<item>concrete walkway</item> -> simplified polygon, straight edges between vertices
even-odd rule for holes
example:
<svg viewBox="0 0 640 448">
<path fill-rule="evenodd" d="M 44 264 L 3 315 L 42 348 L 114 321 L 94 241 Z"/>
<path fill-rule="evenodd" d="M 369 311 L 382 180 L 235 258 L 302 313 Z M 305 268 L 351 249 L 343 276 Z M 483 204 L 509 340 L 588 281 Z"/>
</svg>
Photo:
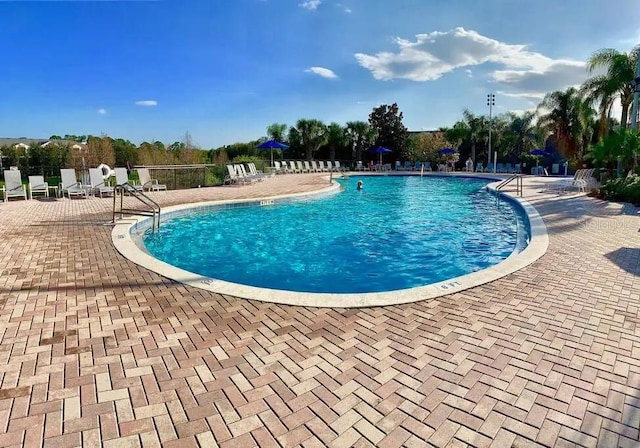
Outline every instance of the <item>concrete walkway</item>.
<svg viewBox="0 0 640 448">
<path fill-rule="evenodd" d="M 639 447 L 640 407 L 640 248 L 638 211 L 632 206 L 604 202 L 582 196 L 539 193 L 543 178 L 528 178 L 525 183 L 525 196 L 538 210 L 547 224 L 551 242 L 547 254 L 525 269 L 495 282 L 457 294 L 403 306 L 351 310 L 288 307 L 227 297 L 173 283 L 120 257 L 111 245 L 109 224 L 112 200 L 100 198 L 0 203 L 0 446 L 165 446 L 169 447 L 212 446 L 477 446 L 514 447 L 547 446 Z M 263 196 L 318 189 L 328 182 L 319 175 L 287 175 L 250 186 L 208 188 L 152 194 L 163 204 Z"/>
</svg>

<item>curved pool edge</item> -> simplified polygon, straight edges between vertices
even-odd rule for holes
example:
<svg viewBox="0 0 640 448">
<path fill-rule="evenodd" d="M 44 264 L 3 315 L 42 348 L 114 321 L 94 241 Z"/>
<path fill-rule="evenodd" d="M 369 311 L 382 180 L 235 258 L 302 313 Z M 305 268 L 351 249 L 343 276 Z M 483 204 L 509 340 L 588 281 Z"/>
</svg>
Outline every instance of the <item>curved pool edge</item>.
<svg viewBox="0 0 640 448">
<path fill-rule="evenodd" d="M 501 263 L 473 273 L 424 286 L 392 291 L 368 293 L 318 293 L 300 292 L 262 288 L 229 282 L 196 274 L 176 267 L 153 257 L 137 245 L 132 235 L 132 230 L 151 218 L 145 216 L 135 217 L 115 224 L 112 233 L 112 241 L 117 251 L 123 256 L 134 263 L 167 278 L 186 285 L 224 295 L 228 295 L 251 300 L 296 306 L 326 308 L 354 308 L 398 305 L 432 299 L 473 288 L 499 279 L 532 264 L 546 253 L 549 243 L 546 225 L 534 207 L 523 199 L 503 192 L 499 192 L 522 207 L 529 222 L 530 240 L 526 248 L 518 253 L 513 253 Z M 182 204 L 163 209 L 163 215 L 193 208 L 294 198 L 320 196 L 338 192 L 341 186 L 334 181 L 330 187 L 309 192 L 236 200 L 227 200 Z M 487 176 L 486 180 L 495 181 L 487 185 L 488 189 L 495 192 L 496 178 Z"/>
</svg>

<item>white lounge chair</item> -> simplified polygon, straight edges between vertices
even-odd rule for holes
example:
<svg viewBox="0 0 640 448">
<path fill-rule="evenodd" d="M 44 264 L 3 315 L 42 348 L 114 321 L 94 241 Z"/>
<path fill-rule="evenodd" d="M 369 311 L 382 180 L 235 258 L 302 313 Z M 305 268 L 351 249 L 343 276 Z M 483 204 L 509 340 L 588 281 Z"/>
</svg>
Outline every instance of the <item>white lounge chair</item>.
<svg viewBox="0 0 640 448">
<path fill-rule="evenodd" d="M 113 169 L 116 179 L 116 185 L 126 185 L 131 188 L 135 189 L 135 191 L 142 192 L 144 188 L 140 185 L 136 185 L 128 180 L 129 178 L 127 168 L 123 167 L 117 167 Z"/>
<path fill-rule="evenodd" d="M 4 170 L 4 176 L 5 184 L 0 191 L 3 191 L 4 201 L 7 202 L 9 198 L 14 197 L 19 197 L 24 198 L 26 201 L 27 199 L 26 187 L 22 184 L 20 170 Z"/>
<path fill-rule="evenodd" d="M 328 170 L 328 168 L 326 166 L 324 161 L 318 161 L 318 165 L 321 172 L 327 172 Z"/>
<path fill-rule="evenodd" d="M 164 184 L 159 184 L 157 179 L 152 179 L 149 172 L 148 168 L 138 168 L 137 170 L 140 182 L 144 190 L 152 191 L 156 191 L 167 190 L 167 186 Z"/>
<path fill-rule="evenodd" d="M 314 172 L 320 172 L 321 170 L 318 166 L 315 160 L 313 160 L 309 163 L 311 163 L 311 168 L 313 171 Z"/>
<path fill-rule="evenodd" d="M 60 192 L 61 198 L 66 193 L 69 198 L 72 196 L 83 196 L 86 198 L 88 193 L 87 189 L 82 183 L 77 181 L 75 169 L 60 169 L 61 175 Z"/>
<path fill-rule="evenodd" d="M 89 171 L 90 182 L 89 191 L 95 195 L 96 192 L 103 198 L 103 194 L 112 195 L 114 194 L 114 187 L 109 186 L 104 183 L 104 178 L 103 171 L 99 168 L 90 168 Z"/>
<path fill-rule="evenodd" d="M 246 164 L 249 169 L 249 175 L 261 181 L 265 179 L 267 176 L 261 171 L 257 170 L 255 163 L 250 162 Z"/>
<path fill-rule="evenodd" d="M 46 197 L 49 197 L 49 190 L 47 182 L 44 181 L 44 176 L 29 176 L 29 199 L 33 199 L 33 194 L 42 194 Z"/>
</svg>

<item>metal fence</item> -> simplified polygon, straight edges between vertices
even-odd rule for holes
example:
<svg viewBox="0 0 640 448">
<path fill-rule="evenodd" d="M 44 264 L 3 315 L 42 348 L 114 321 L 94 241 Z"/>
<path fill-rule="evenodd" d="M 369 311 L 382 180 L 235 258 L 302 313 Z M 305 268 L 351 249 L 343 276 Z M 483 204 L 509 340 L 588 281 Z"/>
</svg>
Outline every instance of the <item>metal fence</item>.
<svg viewBox="0 0 640 448">
<path fill-rule="evenodd" d="M 151 178 L 156 179 L 160 184 L 167 185 L 167 189 L 184 189 L 211 186 L 220 185 L 223 179 L 222 167 L 212 164 L 194 164 L 190 165 L 142 165 L 134 167 L 136 168 L 148 168 Z M 138 175 L 133 170 L 130 177 L 134 178 Z"/>
</svg>

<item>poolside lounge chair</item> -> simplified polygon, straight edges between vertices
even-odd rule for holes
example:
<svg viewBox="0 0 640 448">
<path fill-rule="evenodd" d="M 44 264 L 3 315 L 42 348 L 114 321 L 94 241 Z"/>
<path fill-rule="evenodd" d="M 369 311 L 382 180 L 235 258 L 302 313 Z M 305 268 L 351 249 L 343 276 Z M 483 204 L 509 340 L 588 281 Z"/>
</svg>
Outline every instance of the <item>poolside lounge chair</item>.
<svg viewBox="0 0 640 448">
<path fill-rule="evenodd" d="M 274 161 L 274 163 L 273 172 L 276 174 L 282 174 L 283 171 L 282 170 L 281 165 L 279 161 Z"/>
<path fill-rule="evenodd" d="M 514 171 L 512 171 L 516 174 L 520 174 L 521 172 L 521 165 L 520 163 L 516 163 L 514 166 Z"/>
<path fill-rule="evenodd" d="M 575 173 L 573 178 L 547 184 L 543 191 L 562 193 L 570 189 L 576 189 L 577 191 L 586 192 L 587 189 L 595 186 L 596 182 L 593 176 L 595 169 L 578 169 Z"/>
<path fill-rule="evenodd" d="M 143 191 L 142 185 L 136 185 L 129 181 L 128 173 L 127 168 L 123 167 L 115 167 L 114 170 L 117 185 L 126 185 L 134 189 L 139 192 Z"/>
<path fill-rule="evenodd" d="M 422 163 L 420 161 L 416 161 L 414 164 L 413 169 L 415 171 L 421 171 L 422 169 Z"/>
<path fill-rule="evenodd" d="M 432 169 L 431 165 L 429 161 L 425 161 L 427 162 L 424 162 L 424 171 L 428 171 L 431 172 L 432 170 Z"/>
<path fill-rule="evenodd" d="M 44 176 L 29 176 L 29 199 L 33 199 L 33 194 L 42 194 L 46 197 L 49 197 L 49 190 L 47 182 L 44 181 Z"/>
<path fill-rule="evenodd" d="M 61 198 L 66 193 L 69 198 L 72 196 L 83 196 L 86 198 L 88 194 L 87 188 L 77 181 L 75 169 L 60 169 L 61 175 L 60 192 Z"/>
<path fill-rule="evenodd" d="M 327 161 L 326 163 L 327 167 L 327 170 L 330 172 L 335 171 L 334 167 L 331 161 Z"/>
<path fill-rule="evenodd" d="M 496 172 L 500 173 L 504 173 L 505 171 L 505 169 L 503 163 L 497 163 L 496 168 Z"/>
<path fill-rule="evenodd" d="M 152 179 L 149 172 L 148 168 L 138 168 L 137 170 L 140 182 L 144 190 L 152 191 L 156 191 L 167 190 L 167 186 L 164 184 L 159 184 L 157 179 Z"/>
<path fill-rule="evenodd" d="M 486 172 L 492 172 L 494 171 L 494 167 L 493 163 L 488 163 L 486 168 L 485 171 Z"/>
<path fill-rule="evenodd" d="M 255 163 L 249 162 L 251 163 L 247 163 L 247 166 L 249 170 L 249 176 L 253 177 L 258 180 L 262 181 L 263 180 L 267 177 L 262 171 L 257 170 Z"/>
<path fill-rule="evenodd" d="M 411 171 L 412 168 L 411 163 L 410 161 L 405 161 L 404 164 L 404 168 L 402 168 L 406 171 Z"/>
<path fill-rule="evenodd" d="M 313 172 L 319 172 L 321 171 L 318 166 L 315 160 L 313 160 L 309 163 L 311 163 L 311 168 Z"/>
<path fill-rule="evenodd" d="M 476 172 L 483 172 L 483 164 L 482 162 L 478 162 L 476 166 Z"/>
<path fill-rule="evenodd" d="M 400 161 L 395 161 L 395 168 L 393 168 L 397 171 L 400 171 L 401 169 L 401 165 Z"/>
<path fill-rule="evenodd" d="M 95 195 L 97 192 L 102 198 L 104 194 L 113 195 L 114 191 L 114 187 L 109 186 L 104 183 L 104 178 L 102 169 L 97 168 L 93 168 L 89 170 L 90 184 L 89 191 Z"/>
<path fill-rule="evenodd" d="M 335 160 L 337 161 L 333 162 L 335 163 L 335 171 L 341 172 L 346 170 L 341 166 L 340 161 Z"/>
<path fill-rule="evenodd" d="M 304 169 L 307 173 L 311 173 L 312 171 L 311 167 L 310 162 L 305 160 L 303 163 L 304 165 Z"/>
<path fill-rule="evenodd" d="M 508 173 L 513 173 L 513 167 L 511 163 L 506 163 L 505 166 L 505 172 Z"/>
<path fill-rule="evenodd" d="M 14 197 L 19 197 L 23 198 L 27 200 L 26 186 L 22 184 L 20 170 L 4 170 L 4 176 L 5 184 L 0 191 L 3 191 L 4 201 L 7 202 L 9 198 Z"/>
</svg>

